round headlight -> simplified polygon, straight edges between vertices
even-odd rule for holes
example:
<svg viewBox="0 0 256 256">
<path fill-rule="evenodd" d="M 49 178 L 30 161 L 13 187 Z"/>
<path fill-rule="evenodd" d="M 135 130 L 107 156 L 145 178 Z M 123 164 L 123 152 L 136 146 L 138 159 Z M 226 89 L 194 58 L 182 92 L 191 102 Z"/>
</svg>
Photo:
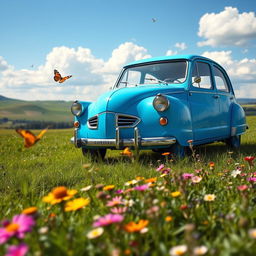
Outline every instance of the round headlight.
<svg viewBox="0 0 256 256">
<path fill-rule="evenodd" d="M 73 115 L 78 116 L 80 116 L 82 113 L 82 109 L 83 111 L 82 105 L 77 101 L 76 101 L 72 104 L 71 109 L 71 111 Z"/>
<path fill-rule="evenodd" d="M 153 105 L 156 110 L 160 112 L 162 112 L 168 109 L 169 105 L 170 104 L 168 99 L 166 99 L 168 98 L 160 94 L 158 94 L 154 99 L 153 101 Z"/>
</svg>

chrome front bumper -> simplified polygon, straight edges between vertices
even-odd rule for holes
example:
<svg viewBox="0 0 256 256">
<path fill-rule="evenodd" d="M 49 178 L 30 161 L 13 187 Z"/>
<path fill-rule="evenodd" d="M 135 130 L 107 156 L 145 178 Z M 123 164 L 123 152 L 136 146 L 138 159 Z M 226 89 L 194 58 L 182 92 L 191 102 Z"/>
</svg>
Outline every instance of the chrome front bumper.
<svg viewBox="0 0 256 256">
<path fill-rule="evenodd" d="M 71 142 L 77 147 L 99 147 L 112 148 L 121 149 L 124 147 L 133 147 L 136 149 L 143 147 L 165 146 L 171 145 L 176 143 L 176 139 L 173 137 L 159 137 L 141 138 L 139 134 L 139 130 L 138 127 L 134 127 L 134 138 L 132 138 L 124 139 L 120 138 L 120 129 L 116 127 L 116 137 L 113 139 L 105 139 L 85 138 L 77 139 L 76 133 L 76 129 L 73 138 L 71 138 Z"/>
</svg>

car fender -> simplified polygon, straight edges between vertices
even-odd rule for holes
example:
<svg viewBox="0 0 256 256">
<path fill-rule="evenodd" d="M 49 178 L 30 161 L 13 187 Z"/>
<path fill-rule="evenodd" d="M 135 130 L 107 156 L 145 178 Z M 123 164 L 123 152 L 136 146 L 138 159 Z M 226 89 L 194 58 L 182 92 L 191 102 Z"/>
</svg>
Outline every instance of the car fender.
<svg viewBox="0 0 256 256">
<path fill-rule="evenodd" d="M 246 130 L 247 125 L 246 124 L 246 120 L 245 113 L 243 109 L 240 105 L 235 102 L 231 104 L 231 136 L 239 135 L 243 134 Z"/>
<path fill-rule="evenodd" d="M 177 94 L 176 96 L 168 95 L 164 95 L 169 99 L 170 104 L 169 108 L 163 112 L 157 112 L 153 106 L 154 97 L 149 97 L 144 99 L 138 103 L 137 108 L 138 116 L 142 119 L 138 126 L 141 131 L 142 129 L 144 133 L 144 137 L 156 136 L 171 137 L 175 137 L 179 144 L 183 146 L 188 146 L 187 140 L 193 139 L 192 127 L 191 116 L 186 95 L 187 94 Z M 160 125 L 159 121 L 160 117 L 164 117 L 168 118 L 168 123 L 164 126 Z"/>
</svg>

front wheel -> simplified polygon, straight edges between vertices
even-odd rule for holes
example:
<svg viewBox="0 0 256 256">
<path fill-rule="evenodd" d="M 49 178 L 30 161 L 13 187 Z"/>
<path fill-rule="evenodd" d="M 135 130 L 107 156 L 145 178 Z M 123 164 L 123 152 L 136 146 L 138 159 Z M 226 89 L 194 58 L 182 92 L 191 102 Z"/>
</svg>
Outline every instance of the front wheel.
<svg viewBox="0 0 256 256">
<path fill-rule="evenodd" d="M 82 152 L 84 156 L 85 156 L 89 155 L 92 161 L 98 161 L 98 160 L 102 161 L 104 158 L 106 154 L 106 149 L 90 149 L 82 148 Z"/>
<path fill-rule="evenodd" d="M 228 146 L 232 148 L 237 149 L 240 147 L 241 141 L 241 136 L 239 135 L 234 135 L 236 136 L 232 136 L 225 141 Z"/>
</svg>

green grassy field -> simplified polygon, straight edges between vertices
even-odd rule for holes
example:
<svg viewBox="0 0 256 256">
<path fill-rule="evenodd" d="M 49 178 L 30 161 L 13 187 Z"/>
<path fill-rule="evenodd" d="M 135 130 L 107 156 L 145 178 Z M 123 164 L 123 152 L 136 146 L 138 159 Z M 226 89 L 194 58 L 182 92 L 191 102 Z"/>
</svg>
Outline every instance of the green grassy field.
<svg viewBox="0 0 256 256">
<path fill-rule="evenodd" d="M 73 134 L 73 130 L 49 130 L 42 139 L 33 148 L 24 149 L 22 138 L 12 130 L 0 130 L 0 148 L 1 152 L 0 169 L 0 220 L 9 219 L 31 206 L 37 206 L 37 212 L 34 217 L 37 223 L 31 232 L 27 232 L 24 239 L 18 239 L 15 235 L 0 245 L 0 254 L 3 255 L 11 244 L 17 245 L 23 240 L 29 247 L 28 255 L 190 255 L 255 255 L 256 249 L 256 183 L 251 178 L 256 178 L 256 159 L 254 166 L 250 166 L 243 158 L 247 156 L 256 156 L 256 116 L 246 118 L 250 128 L 242 138 L 241 150 L 230 152 L 225 144 L 217 143 L 196 148 L 197 160 L 190 156 L 181 160 L 160 155 L 150 151 L 140 152 L 139 161 L 120 155 L 120 151 L 108 151 L 105 161 L 94 164 L 69 142 Z M 90 198 L 90 203 L 82 209 L 65 212 L 66 200 L 54 205 L 41 201 L 52 189 L 59 186 L 65 186 L 78 191 L 74 198 Z M 116 196 L 121 196 L 120 202 L 114 206 L 128 207 L 122 215 L 122 221 L 104 226 L 103 233 L 96 238 L 88 238 L 88 232 L 92 231 L 96 216 L 104 216 L 114 208 L 106 205 Z M 172 254 L 177 245 L 185 245 L 185 253 Z M 115 185 L 115 189 L 103 191 L 96 184 Z M 211 201 L 204 200 L 206 195 L 214 195 L 215 199 Z M 203 179 L 197 183 L 191 180 L 192 175 Z M 145 228 L 139 227 L 138 222 L 144 220 Z M 161 171 L 155 171 L 161 164 L 165 166 Z M 87 191 L 80 191 L 87 186 L 93 186 Z M 201 252 L 208 250 L 202 254 L 196 251 L 201 245 Z M 237 188 L 244 184 L 244 190 Z M 149 183 L 148 178 L 156 178 Z"/>
</svg>

